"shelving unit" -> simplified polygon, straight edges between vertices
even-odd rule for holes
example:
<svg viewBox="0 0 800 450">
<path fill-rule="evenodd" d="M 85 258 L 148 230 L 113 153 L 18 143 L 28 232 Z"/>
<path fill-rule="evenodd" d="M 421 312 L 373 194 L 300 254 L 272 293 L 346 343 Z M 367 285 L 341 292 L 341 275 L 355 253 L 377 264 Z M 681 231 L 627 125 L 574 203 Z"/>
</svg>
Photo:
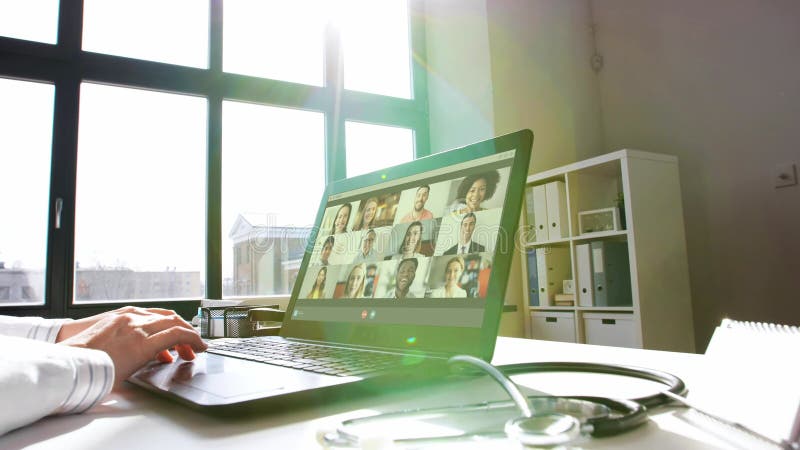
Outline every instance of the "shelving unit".
<svg viewBox="0 0 800 450">
<path fill-rule="evenodd" d="M 677 157 L 633 150 L 620 150 L 611 153 L 529 176 L 527 181 L 526 200 L 521 220 L 527 237 L 522 264 L 525 297 L 524 310 L 526 336 L 531 338 L 687 352 L 694 352 L 694 338 L 686 247 Z M 575 286 L 574 306 L 554 306 L 544 300 L 540 306 L 530 306 L 531 293 L 528 274 L 528 252 L 552 247 L 569 249 L 568 276 Z M 612 291 L 623 293 L 617 296 L 601 293 L 611 306 L 585 306 L 579 304 L 578 291 L 585 288 L 594 289 L 595 299 L 602 288 L 598 281 L 607 276 L 613 283 L 612 273 L 624 274 L 624 289 Z M 581 234 L 578 213 L 615 207 L 619 210 L 619 229 L 608 226 L 600 230 Z M 581 269 L 586 281 L 586 267 L 605 267 L 609 260 L 598 259 L 598 248 L 625 248 L 617 243 L 627 243 L 627 254 L 614 260 L 613 271 L 594 273 L 593 286 L 582 286 L 577 275 Z M 583 243 L 591 246 L 582 248 L 583 262 L 577 263 L 577 250 Z M 551 213 L 560 204 L 567 214 Z M 557 230 L 555 236 L 550 236 L 544 226 Z M 568 224 L 553 223 L 564 216 Z M 548 223 L 543 216 L 557 217 Z M 543 186 L 548 188 L 545 202 Z"/>
</svg>

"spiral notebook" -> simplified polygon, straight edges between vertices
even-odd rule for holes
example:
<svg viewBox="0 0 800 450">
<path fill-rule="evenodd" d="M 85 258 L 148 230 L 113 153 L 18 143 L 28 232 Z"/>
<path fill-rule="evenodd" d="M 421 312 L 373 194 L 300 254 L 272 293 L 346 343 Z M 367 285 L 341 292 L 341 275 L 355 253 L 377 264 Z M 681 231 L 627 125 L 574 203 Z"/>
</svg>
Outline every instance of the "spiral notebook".
<svg viewBox="0 0 800 450">
<path fill-rule="evenodd" d="M 726 419 L 740 423 L 774 440 L 789 443 L 800 441 L 800 343 L 800 327 L 751 322 L 743 322 L 725 319 L 715 331 L 705 353 L 707 376 L 690 388 L 689 400 Z"/>
</svg>

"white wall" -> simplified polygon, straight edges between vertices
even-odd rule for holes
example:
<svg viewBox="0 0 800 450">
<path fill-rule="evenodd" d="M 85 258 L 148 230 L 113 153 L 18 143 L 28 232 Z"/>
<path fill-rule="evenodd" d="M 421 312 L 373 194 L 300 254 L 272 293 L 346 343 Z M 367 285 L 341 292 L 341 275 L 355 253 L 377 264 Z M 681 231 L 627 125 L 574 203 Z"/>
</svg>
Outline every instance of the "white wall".
<svg viewBox="0 0 800 450">
<path fill-rule="evenodd" d="M 588 3 L 583 0 L 487 0 L 491 52 L 492 74 L 494 91 L 495 128 L 499 135 L 522 128 L 531 128 L 535 134 L 530 172 L 538 172 L 596 155 L 602 144 L 602 126 L 596 77 L 590 66 L 592 47 Z"/>
<path fill-rule="evenodd" d="M 432 151 L 438 152 L 494 137 L 494 123 L 489 43 L 485 0 L 431 0 L 426 3 L 426 42 L 430 121 L 430 138 Z"/>
<path fill-rule="evenodd" d="M 439 151 L 526 128 L 532 129 L 535 135 L 531 174 L 593 155 L 601 148 L 602 128 L 596 77 L 590 68 L 591 42 L 588 4 L 583 0 L 428 0 L 425 5 L 428 79 L 432 150 Z"/>
<path fill-rule="evenodd" d="M 605 67 L 599 75 L 605 133 L 605 152 L 624 147 L 674 154 L 679 156 L 691 277 L 697 347 L 701 352 L 721 317 L 799 324 L 800 314 L 800 187 L 774 189 L 770 173 L 777 162 L 800 162 L 800 2 L 794 0 L 593 0 L 599 50 L 605 58 Z"/>
<path fill-rule="evenodd" d="M 426 21 L 432 148 L 436 151 L 527 128 L 532 129 L 535 135 L 530 173 L 551 168 L 593 155 L 601 148 L 602 129 L 600 120 L 598 91 L 594 74 L 589 65 L 591 50 L 587 2 L 580 0 L 427 0 Z M 520 260 L 518 254 L 513 261 L 506 304 L 522 305 Z M 523 319 L 521 313 L 504 313 L 500 334 L 511 336 L 523 336 Z"/>
</svg>

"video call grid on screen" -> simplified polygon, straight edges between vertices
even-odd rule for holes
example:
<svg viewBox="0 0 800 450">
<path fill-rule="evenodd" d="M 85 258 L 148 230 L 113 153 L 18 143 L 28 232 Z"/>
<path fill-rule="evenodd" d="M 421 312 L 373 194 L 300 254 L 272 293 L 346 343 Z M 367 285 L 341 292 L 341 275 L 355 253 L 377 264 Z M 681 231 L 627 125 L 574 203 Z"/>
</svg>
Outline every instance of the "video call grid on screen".
<svg viewBox="0 0 800 450">
<path fill-rule="evenodd" d="M 447 315 L 451 321 L 463 316 L 463 323 L 450 323 L 456 326 L 475 326 L 479 324 L 496 250 L 509 251 L 514 237 L 500 231 L 500 222 L 514 150 L 417 175 L 329 197 L 308 267 L 301 285 L 293 320 L 348 321 L 375 317 L 376 310 L 362 308 L 376 306 L 397 308 L 388 321 L 398 323 L 439 324 Z M 452 316 L 453 308 L 470 308 L 474 314 Z M 427 318 L 420 318 L 418 306 L 425 308 Z"/>
</svg>

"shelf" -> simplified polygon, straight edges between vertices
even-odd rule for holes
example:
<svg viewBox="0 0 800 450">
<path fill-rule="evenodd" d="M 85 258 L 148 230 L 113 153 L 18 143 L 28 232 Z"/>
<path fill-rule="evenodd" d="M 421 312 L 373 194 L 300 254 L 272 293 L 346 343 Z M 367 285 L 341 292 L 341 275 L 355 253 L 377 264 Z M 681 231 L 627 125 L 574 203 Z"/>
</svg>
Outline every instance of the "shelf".
<svg viewBox="0 0 800 450">
<path fill-rule="evenodd" d="M 591 312 L 634 312 L 633 306 L 615 307 L 602 307 L 594 306 L 590 307 L 582 306 L 578 306 L 577 309 L 578 311 Z"/>
<path fill-rule="evenodd" d="M 678 162 L 676 157 L 629 150 L 614 152 L 528 176 L 524 214 L 521 219 L 521 228 L 530 232 L 525 237 L 536 238 L 535 230 L 548 229 L 542 241 L 521 242 L 522 292 L 528 292 L 521 307 L 527 336 L 551 340 L 688 352 L 694 352 L 691 297 L 689 285 Z M 597 275 L 603 287 L 614 288 L 614 293 L 625 306 L 582 306 L 576 303 L 573 307 L 552 305 L 555 295 L 562 290 L 562 280 L 571 279 L 576 293 L 587 287 L 597 290 Z M 601 231 L 579 235 L 581 213 L 599 210 L 618 207 L 621 230 Z M 531 295 L 550 297 L 542 302 L 549 306 L 528 306 Z M 539 250 L 548 247 L 553 251 L 540 257 Z M 630 281 L 629 294 L 623 284 Z M 530 286 L 535 286 L 536 294 L 530 293 Z M 616 284 L 608 285 L 610 278 Z"/>
<path fill-rule="evenodd" d="M 569 238 L 565 238 L 561 239 L 549 241 L 535 242 L 529 242 L 525 244 L 526 249 L 533 248 L 563 244 L 568 244 L 571 239 Z"/>
<path fill-rule="evenodd" d="M 529 311 L 572 311 L 595 312 L 613 312 L 617 313 L 622 312 L 629 312 L 633 314 L 634 310 L 633 306 L 615 307 L 600 307 L 594 306 L 590 307 L 582 306 L 529 306 Z"/>
<path fill-rule="evenodd" d="M 627 237 L 627 230 L 616 230 L 612 231 L 606 231 L 590 233 L 580 235 L 573 238 L 572 237 L 572 241 L 585 241 L 616 237 Z"/>
</svg>

